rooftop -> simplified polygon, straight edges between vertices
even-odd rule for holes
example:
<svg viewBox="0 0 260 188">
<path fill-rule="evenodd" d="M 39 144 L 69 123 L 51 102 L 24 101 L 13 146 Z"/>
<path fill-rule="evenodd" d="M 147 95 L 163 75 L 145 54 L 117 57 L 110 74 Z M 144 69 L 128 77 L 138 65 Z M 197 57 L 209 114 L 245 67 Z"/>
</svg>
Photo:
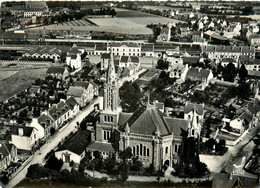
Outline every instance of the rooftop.
<svg viewBox="0 0 260 188">
<path fill-rule="evenodd" d="M 57 151 L 60 151 L 67 150 L 79 155 L 81 155 L 83 153 L 90 142 L 90 132 L 85 130 L 79 130 L 68 139 L 59 147 Z"/>
</svg>

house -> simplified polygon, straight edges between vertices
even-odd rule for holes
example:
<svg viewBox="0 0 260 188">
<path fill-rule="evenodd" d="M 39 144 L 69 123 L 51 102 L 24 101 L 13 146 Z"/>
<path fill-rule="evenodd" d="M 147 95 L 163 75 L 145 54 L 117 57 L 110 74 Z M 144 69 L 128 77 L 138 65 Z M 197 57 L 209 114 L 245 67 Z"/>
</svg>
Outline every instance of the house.
<svg viewBox="0 0 260 188">
<path fill-rule="evenodd" d="M 13 126 L 11 129 L 11 139 L 10 143 L 17 147 L 18 150 L 22 150 L 31 151 L 38 145 L 38 140 L 39 140 L 36 128 L 32 127 L 24 126 Z"/>
<path fill-rule="evenodd" d="M 62 80 L 66 80 L 68 78 L 69 74 L 69 73 L 66 67 L 49 67 L 46 73 L 46 77 L 50 77 Z"/>
<path fill-rule="evenodd" d="M 228 65 L 229 63 L 233 63 L 236 68 L 238 68 L 238 64 L 239 65 L 233 58 L 223 58 L 221 62 L 221 66 L 224 67 Z"/>
<path fill-rule="evenodd" d="M 73 47 L 68 53 L 66 57 L 66 64 L 71 67 L 77 69 L 81 68 L 82 64 L 81 60 L 81 56 L 82 52 L 80 51 L 75 47 Z"/>
<path fill-rule="evenodd" d="M 107 70 L 108 68 L 108 63 L 110 59 L 110 54 L 108 53 L 102 53 L 101 56 L 101 70 Z"/>
<path fill-rule="evenodd" d="M 90 82 L 82 81 L 75 81 L 73 85 L 74 86 L 79 87 L 83 87 L 86 91 L 86 98 L 87 102 L 91 102 L 89 101 L 93 100 L 94 96 L 98 96 L 98 88 L 97 84 L 93 83 L 95 82 L 89 81 Z"/>
<path fill-rule="evenodd" d="M 168 69 L 170 79 L 171 78 L 175 78 L 180 79 L 183 83 L 186 80 L 186 76 L 189 69 L 188 66 L 188 64 L 184 65 L 185 64 L 171 64 Z"/>
<path fill-rule="evenodd" d="M 12 162 L 16 162 L 17 160 L 17 149 L 15 145 L 9 143 L 1 142 L 0 143 L 0 173 L 7 169 L 8 167 L 11 163 Z"/>
<path fill-rule="evenodd" d="M 87 102 L 91 101 L 89 99 L 89 95 L 88 97 L 87 92 L 85 88 L 84 87 L 74 86 L 70 86 L 68 90 L 66 96 L 67 94 L 67 98 L 73 97 L 77 102 L 80 106 L 81 107 L 82 107 L 86 106 Z"/>
<path fill-rule="evenodd" d="M 126 67 L 135 66 L 137 71 L 138 70 L 139 70 L 141 65 L 140 62 L 140 61 L 139 57 L 135 56 L 121 56 L 119 63 L 119 67 L 121 68 Z"/>
<path fill-rule="evenodd" d="M 87 147 L 90 142 L 90 132 L 86 130 L 79 130 L 74 134 L 61 145 L 55 152 L 55 157 L 62 160 L 65 163 L 69 163 L 73 161 L 75 164 L 79 165 L 81 160 L 85 157 Z"/>
<path fill-rule="evenodd" d="M 56 118 L 52 118 L 54 117 L 50 114 L 53 114 L 53 107 L 51 107 L 49 113 L 49 110 L 45 111 L 44 110 L 38 118 L 33 118 L 31 122 L 26 126 L 28 126 L 36 128 L 38 135 L 39 139 L 45 139 L 49 137 L 52 133 L 52 131 L 54 131 L 58 128 L 55 124 Z M 66 113 L 68 114 L 64 116 L 64 119 L 60 119 L 61 122 L 67 121 L 72 118 L 76 116 L 79 112 L 79 105 L 73 97 L 69 97 L 65 102 L 65 106 L 64 104 L 64 100 L 61 100 L 60 103 L 59 102 L 57 106 L 61 111 L 62 112 L 59 116 L 59 118 Z M 66 108 L 69 109 L 67 113 L 67 111 Z"/>
<path fill-rule="evenodd" d="M 166 27 L 162 27 L 160 31 L 160 33 L 157 37 L 157 40 L 160 41 L 170 41 L 171 37 L 171 27 L 167 26 Z"/>
<path fill-rule="evenodd" d="M 254 34 L 256 35 L 251 35 L 249 38 L 249 42 L 251 46 L 258 46 L 260 43 L 260 35 L 258 34 Z"/>
<path fill-rule="evenodd" d="M 202 89 L 203 89 L 209 85 L 209 81 L 213 78 L 213 74 L 211 70 L 204 69 L 191 67 L 191 69 L 190 67 L 187 73 L 186 78 L 186 79 L 190 79 L 194 81 L 198 81 L 202 83 Z"/>
<path fill-rule="evenodd" d="M 52 127 L 56 130 L 63 126 L 65 124 L 72 118 L 71 114 L 71 110 L 69 106 L 64 99 L 61 99 L 59 103 L 57 104 L 52 104 L 48 111 L 48 115 L 53 119 Z"/>
<path fill-rule="evenodd" d="M 100 119 L 96 126 L 93 135 L 91 138 L 92 142 L 87 146 L 87 150 L 92 152 L 96 151 L 100 151 L 102 156 L 105 158 L 108 156 L 130 147 L 134 156 L 138 157 L 146 168 L 151 165 L 157 170 L 162 169 L 163 166 L 174 166 L 178 160 L 178 153 L 184 133 L 191 133 L 187 135 L 196 139 L 198 134 L 199 133 L 194 131 L 200 130 L 200 125 L 201 119 L 197 117 L 201 112 L 196 109 L 191 111 L 187 110 L 187 114 L 191 112 L 191 120 L 169 117 L 161 111 L 164 108 L 159 105 L 148 103 L 146 107 L 142 107 L 138 109 L 133 113 L 124 113 L 119 105 L 119 86 L 114 66 L 114 62 L 110 60 L 108 71 L 108 78 L 104 86 L 103 108 L 100 112 Z M 199 119 L 199 123 L 195 120 Z"/>
</svg>

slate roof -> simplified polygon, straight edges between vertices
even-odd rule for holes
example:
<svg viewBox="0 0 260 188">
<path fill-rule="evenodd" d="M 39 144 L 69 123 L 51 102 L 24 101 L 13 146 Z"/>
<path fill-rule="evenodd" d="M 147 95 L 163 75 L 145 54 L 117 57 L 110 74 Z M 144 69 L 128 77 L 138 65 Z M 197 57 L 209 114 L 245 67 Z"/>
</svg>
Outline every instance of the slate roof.
<svg viewBox="0 0 260 188">
<path fill-rule="evenodd" d="M 193 67 L 191 67 L 188 71 L 187 73 L 187 77 L 194 77 L 198 79 L 207 79 L 210 73 L 210 71 L 205 69 L 201 69 Z"/>
<path fill-rule="evenodd" d="M 175 118 L 168 117 L 164 117 L 164 119 L 168 127 L 172 133 L 176 136 L 182 136 L 182 133 L 183 131 L 187 131 L 189 126 L 189 121 L 187 120 Z"/>
<path fill-rule="evenodd" d="M 19 135 L 19 131 L 18 133 L 19 128 L 22 128 L 23 130 L 23 136 L 30 137 L 32 133 L 34 128 L 33 127 L 21 126 L 14 126 L 12 127 L 11 128 L 11 135 Z"/>
<path fill-rule="evenodd" d="M 125 113 L 123 112 L 119 114 L 119 118 L 118 123 L 119 127 L 122 127 L 124 124 L 125 126 L 125 124 L 133 114 L 134 113 Z"/>
<path fill-rule="evenodd" d="M 65 71 L 65 67 L 49 67 L 47 71 L 47 74 L 63 74 Z"/>
<path fill-rule="evenodd" d="M 66 100 L 66 103 L 71 109 L 75 107 L 74 106 L 78 105 L 77 101 L 72 97 L 70 97 L 70 98 Z"/>
<path fill-rule="evenodd" d="M 53 55 L 55 54 L 62 55 L 62 50 L 56 47 L 50 46 L 40 46 L 36 48 L 32 48 L 30 51 L 27 52 L 32 55 L 36 53 L 42 55 L 46 53 L 46 54 Z M 65 48 L 64 49 L 65 51 Z"/>
<path fill-rule="evenodd" d="M 117 43 L 113 43 L 109 45 L 112 47 L 118 47 L 123 46 L 132 47 L 136 47 L 134 48 L 140 47 L 138 44 L 134 43 L 128 43 L 130 44 L 122 43 L 123 44 Z"/>
<path fill-rule="evenodd" d="M 129 56 L 121 56 L 120 61 L 121 62 L 127 63 L 129 58 Z"/>
<path fill-rule="evenodd" d="M 105 44 L 96 44 L 95 48 L 96 50 L 105 51 L 107 50 L 107 45 Z"/>
<path fill-rule="evenodd" d="M 135 63 L 139 63 L 139 57 L 135 56 L 130 56 L 130 61 Z"/>
<path fill-rule="evenodd" d="M 218 46 L 217 45 L 213 46 L 203 46 L 203 51 L 208 52 L 221 52 L 228 53 L 226 52 L 231 53 L 229 52 L 234 53 L 252 53 L 254 52 L 254 48 L 253 48 L 249 46 L 228 46 L 222 45 Z"/>
<path fill-rule="evenodd" d="M 101 59 L 110 59 L 110 54 L 108 53 L 102 53 L 101 55 Z"/>
<path fill-rule="evenodd" d="M 70 86 L 67 92 L 67 94 L 68 96 L 81 97 L 81 96 L 84 92 L 84 88 L 83 87 L 71 86 Z"/>
<path fill-rule="evenodd" d="M 154 46 L 153 44 L 149 45 L 142 45 L 141 47 L 141 51 L 144 52 L 153 52 Z"/>
<path fill-rule="evenodd" d="M 251 76 L 256 77 L 260 77 L 260 71 L 248 70 L 248 75 Z"/>
<path fill-rule="evenodd" d="M 80 130 L 78 131 L 68 139 L 59 147 L 57 151 L 62 151 L 67 150 L 79 155 L 81 155 L 86 149 L 86 148 L 90 142 L 90 132 L 85 130 Z"/>
<path fill-rule="evenodd" d="M 1 142 L 0 142 L 1 146 L 0 147 L 0 154 L 4 155 L 3 156 L 3 158 L 7 157 L 10 153 L 12 151 L 12 147 L 16 147 L 12 144 Z"/>
<path fill-rule="evenodd" d="M 51 117 L 47 116 L 49 115 L 42 114 L 40 117 L 39 115 L 38 122 L 43 128 L 47 128 L 48 126 L 52 124 L 53 121 L 52 121 Z"/>
<path fill-rule="evenodd" d="M 110 143 L 105 143 L 97 141 L 95 141 L 91 143 L 87 146 L 87 149 L 96 150 L 106 152 L 111 152 L 111 153 L 115 152 L 115 150 L 112 144 Z"/>
<path fill-rule="evenodd" d="M 188 63 L 194 64 L 199 62 L 200 58 L 201 57 L 183 57 L 183 63 L 186 64 L 190 64 Z"/>
<path fill-rule="evenodd" d="M 194 110 L 194 108 L 199 115 L 203 115 L 203 106 L 204 105 L 200 104 L 187 103 L 184 108 L 184 113 L 186 114 Z"/>
<path fill-rule="evenodd" d="M 258 186 L 258 179 L 257 177 L 253 177 L 243 176 L 232 175 L 232 177 L 230 177 L 230 174 L 226 173 L 215 173 L 213 177 L 212 187 L 215 188 L 229 188 L 237 186 L 238 180 L 242 185 L 242 187 L 255 187 L 257 184 Z"/>
<path fill-rule="evenodd" d="M 81 81 L 75 81 L 73 85 L 74 86 L 81 87 L 85 87 L 83 88 L 87 89 L 90 83 L 89 82 Z"/>
<path fill-rule="evenodd" d="M 154 134 L 158 129 L 160 133 L 161 136 L 166 135 L 170 134 L 170 133 L 165 122 L 164 121 L 163 117 L 163 113 L 159 111 L 160 110 L 153 105 L 150 105 L 145 109 L 140 108 L 142 109 L 137 110 L 127 122 L 130 128 L 130 132 L 134 133 L 150 135 L 154 135 Z"/>
</svg>

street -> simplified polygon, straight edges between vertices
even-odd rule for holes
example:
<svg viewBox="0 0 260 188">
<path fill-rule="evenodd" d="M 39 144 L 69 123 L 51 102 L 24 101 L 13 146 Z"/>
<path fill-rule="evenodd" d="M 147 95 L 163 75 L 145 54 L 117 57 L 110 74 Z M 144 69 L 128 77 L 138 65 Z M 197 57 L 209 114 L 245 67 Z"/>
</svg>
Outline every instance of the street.
<svg viewBox="0 0 260 188">
<path fill-rule="evenodd" d="M 206 155 L 200 155 L 200 160 L 205 163 L 206 163 L 208 167 L 211 172 L 219 172 L 227 166 L 229 162 L 234 160 L 238 155 L 238 154 L 244 150 L 248 150 L 249 151 L 253 149 L 254 143 L 253 145 L 252 140 L 260 131 L 260 126 L 259 124 L 251 130 L 248 134 L 249 135 L 245 136 L 243 140 L 238 143 L 237 145 L 230 147 L 229 148 L 227 152 L 222 156 Z"/>
<path fill-rule="evenodd" d="M 96 98 L 93 103 L 88 106 L 87 106 L 85 110 L 80 112 L 67 126 L 67 127 L 59 131 L 54 138 L 54 139 L 46 143 L 41 149 L 36 152 L 32 160 L 11 180 L 10 181 L 6 186 L 7 187 L 13 187 L 15 186 L 26 177 L 27 171 L 28 168 L 33 164 L 44 164 L 44 158 L 46 155 L 48 153 L 53 149 L 67 136 L 72 132 L 76 131 L 77 130 L 76 126 L 76 122 L 80 122 L 94 109 L 94 105 L 98 103 L 99 102 L 99 98 Z"/>
</svg>

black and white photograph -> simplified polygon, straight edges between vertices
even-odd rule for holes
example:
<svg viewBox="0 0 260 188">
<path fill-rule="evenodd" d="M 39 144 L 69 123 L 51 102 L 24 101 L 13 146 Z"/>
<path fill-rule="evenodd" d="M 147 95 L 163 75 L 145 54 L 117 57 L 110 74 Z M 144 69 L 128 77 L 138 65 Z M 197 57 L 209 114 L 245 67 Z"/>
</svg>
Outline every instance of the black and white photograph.
<svg viewBox="0 0 260 188">
<path fill-rule="evenodd" d="M 93 0 L 70 1 L 62 0 L 0 0 L 0 188 L 26 187 L 75 188 L 246 188 L 260 188 L 260 0 Z"/>
</svg>

